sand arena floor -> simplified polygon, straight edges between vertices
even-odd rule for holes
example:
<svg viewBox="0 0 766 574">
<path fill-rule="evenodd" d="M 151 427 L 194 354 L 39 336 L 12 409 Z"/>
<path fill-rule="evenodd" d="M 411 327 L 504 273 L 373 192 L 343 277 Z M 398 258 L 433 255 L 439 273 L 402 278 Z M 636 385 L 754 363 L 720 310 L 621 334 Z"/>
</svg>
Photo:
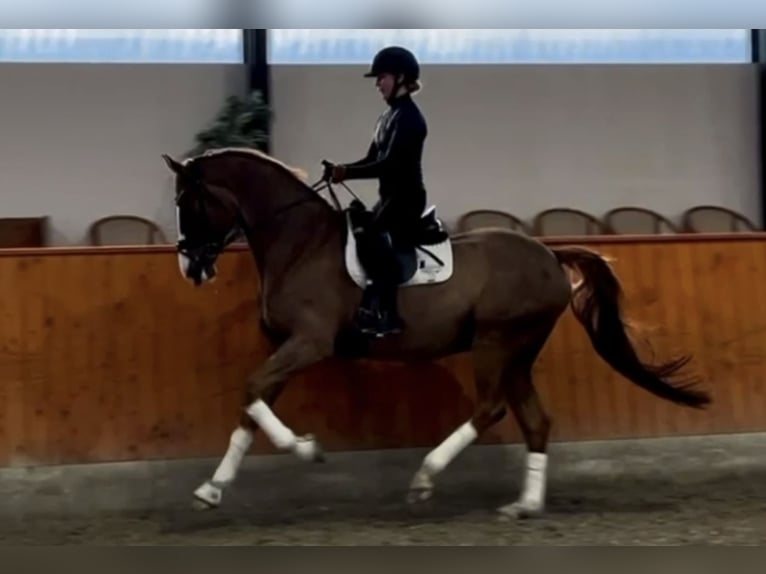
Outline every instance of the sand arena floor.
<svg viewBox="0 0 766 574">
<path fill-rule="evenodd" d="M 522 452 L 519 447 L 472 447 L 443 474 L 432 500 L 412 507 L 405 501 L 407 486 L 425 451 L 400 451 L 329 454 L 326 465 L 307 465 L 288 457 L 249 457 L 235 485 L 226 491 L 222 508 L 202 513 L 191 508 L 191 491 L 212 472 L 217 460 L 134 463 L 0 471 L 0 490 L 6 503 L 0 506 L 0 540 L 6 545 L 26 544 L 343 545 L 587 545 L 756 544 L 766 543 L 766 434 L 553 445 L 546 516 L 526 521 L 501 521 L 493 509 L 514 500 L 520 487 Z"/>
</svg>

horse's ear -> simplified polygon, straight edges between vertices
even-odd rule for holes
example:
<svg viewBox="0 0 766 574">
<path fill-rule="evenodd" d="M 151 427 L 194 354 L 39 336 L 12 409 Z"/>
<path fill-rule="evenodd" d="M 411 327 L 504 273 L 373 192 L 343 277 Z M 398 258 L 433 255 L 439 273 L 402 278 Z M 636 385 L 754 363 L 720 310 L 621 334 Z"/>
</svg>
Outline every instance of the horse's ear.
<svg viewBox="0 0 766 574">
<path fill-rule="evenodd" d="M 184 170 L 184 166 L 179 162 L 175 160 L 167 154 L 162 154 L 162 157 L 169 168 L 175 173 L 179 176 Z"/>
</svg>

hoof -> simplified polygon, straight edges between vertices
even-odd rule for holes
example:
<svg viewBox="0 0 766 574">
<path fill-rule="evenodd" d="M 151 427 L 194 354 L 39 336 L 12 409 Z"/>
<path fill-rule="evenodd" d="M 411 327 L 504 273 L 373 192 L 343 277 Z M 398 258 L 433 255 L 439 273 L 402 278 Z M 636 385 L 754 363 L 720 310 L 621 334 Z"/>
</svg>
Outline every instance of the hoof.
<svg viewBox="0 0 766 574">
<path fill-rule="evenodd" d="M 503 506 L 497 509 L 497 511 L 501 520 L 517 520 L 535 518 L 540 517 L 543 513 L 543 509 L 519 502 L 516 502 L 511 504 Z"/>
<path fill-rule="evenodd" d="M 193 510 L 202 512 L 205 511 L 214 510 L 219 507 L 212 505 L 206 501 L 195 497 L 191 504 Z"/>
<path fill-rule="evenodd" d="M 299 459 L 307 462 L 322 463 L 327 462 L 321 446 L 312 435 L 306 435 L 302 437 L 298 437 L 294 448 L 294 452 Z"/>
<path fill-rule="evenodd" d="M 413 489 L 411 488 L 408 493 L 406 498 L 408 504 L 412 505 L 428 501 L 432 496 L 433 492 L 433 488 L 425 488 Z"/>
<path fill-rule="evenodd" d="M 207 481 L 194 492 L 193 508 L 196 510 L 208 510 L 217 508 L 220 504 L 222 499 L 222 489 L 208 481 Z"/>
<path fill-rule="evenodd" d="M 407 501 L 410 505 L 429 500 L 433 496 L 434 485 L 432 480 L 427 472 L 420 470 L 415 475 L 410 485 L 407 497 Z"/>
</svg>

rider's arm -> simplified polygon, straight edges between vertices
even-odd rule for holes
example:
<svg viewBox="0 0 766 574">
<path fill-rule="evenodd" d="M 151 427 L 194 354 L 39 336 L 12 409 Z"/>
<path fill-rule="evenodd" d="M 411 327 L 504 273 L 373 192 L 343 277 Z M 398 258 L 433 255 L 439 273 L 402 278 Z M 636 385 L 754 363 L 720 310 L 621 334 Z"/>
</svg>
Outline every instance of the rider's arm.
<svg viewBox="0 0 766 574">
<path fill-rule="evenodd" d="M 369 163 L 375 160 L 377 153 L 377 147 L 374 141 L 370 145 L 367 152 L 365 157 L 361 159 L 351 163 L 344 164 L 347 168 L 349 167 L 361 165 Z"/>
<path fill-rule="evenodd" d="M 396 170 L 398 164 L 404 159 L 416 153 L 421 142 L 425 135 L 424 124 L 415 117 L 408 114 L 400 116 L 396 124 L 388 145 L 379 158 L 347 165 L 345 167 L 344 179 L 368 179 L 380 177 L 381 173 L 390 170 Z"/>
</svg>

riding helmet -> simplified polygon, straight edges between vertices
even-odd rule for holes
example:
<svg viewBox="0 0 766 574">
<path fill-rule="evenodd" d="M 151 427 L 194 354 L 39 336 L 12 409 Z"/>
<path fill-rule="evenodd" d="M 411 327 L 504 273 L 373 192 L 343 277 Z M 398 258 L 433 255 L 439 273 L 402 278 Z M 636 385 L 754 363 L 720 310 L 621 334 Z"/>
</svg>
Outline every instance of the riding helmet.
<svg viewBox="0 0 766 574">
<path fill-rule="evenodd" d="M 420 67 L 416 58 L 413 53 L 405 48 L 398 46 L 390 46 L 379 51 L 374 58 L 370 69 L 365 75 L 365 77 L 376 77 L 383 73 L 390 73 L 396 75 L 403 74 L 405 82 L 414 82 L 418 80 L 420 76 Z"/>
</svg>

